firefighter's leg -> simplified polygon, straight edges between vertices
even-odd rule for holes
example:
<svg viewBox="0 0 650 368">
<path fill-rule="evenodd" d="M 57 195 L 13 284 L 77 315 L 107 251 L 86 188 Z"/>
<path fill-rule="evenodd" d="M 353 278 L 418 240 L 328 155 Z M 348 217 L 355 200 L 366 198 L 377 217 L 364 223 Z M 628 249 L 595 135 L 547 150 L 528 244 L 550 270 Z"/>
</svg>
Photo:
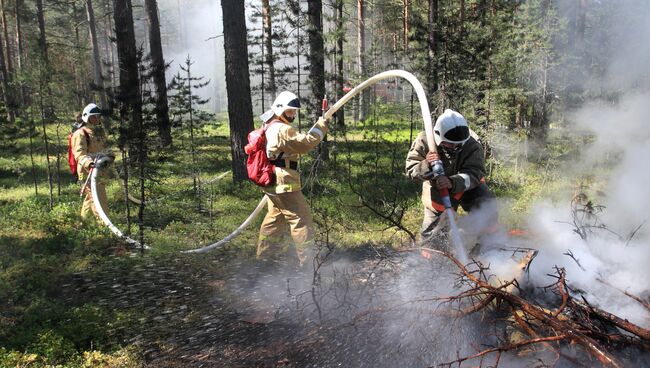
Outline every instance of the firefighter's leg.
<svg viewBox="0 0 650 368">
<path fill-rule="evenodd" d="M 281 210 L 286 220 L 289 224 L 292 238 L 295 244 L 296 250 L 296 255 L 300 266 L 310 261 L 310 253 L 313 253 L 314 237 L 314 225 L 310 209 L 301 191 L 283 193 L 278 195 L 282 205 Z"/>
<path fill-rule="evenodd" d="M 443 227 L 441 221 L 442 214 L 434 210 L 424 206 L 424 211 L 423 220 L 420 233 L 421 233 L 421 242 L 422 246 L 429 247 L 443 251 L 447 250 L 446 244 L 446 238 L 444 235 Z"/>
<path fill-rule="evenodd" d="M 82 220 L 86 221 L 90 219 L 93 213 L 92 208 L 93 207 L 92 200 L 92 196 L 91 192 L 89 188 L 84 189 L 84 198 L 80 213 Z"/>
<path fill-rule="evenodd" d="M 276 195 L 269 195 L 268 207 L 268 211 L 261 225 L 257 247 L 256 255 L 258 259 L 267 259 L 279 253 L 286 227 L 286 221 L 280 209 L 276 203 Z"/>
</svg>

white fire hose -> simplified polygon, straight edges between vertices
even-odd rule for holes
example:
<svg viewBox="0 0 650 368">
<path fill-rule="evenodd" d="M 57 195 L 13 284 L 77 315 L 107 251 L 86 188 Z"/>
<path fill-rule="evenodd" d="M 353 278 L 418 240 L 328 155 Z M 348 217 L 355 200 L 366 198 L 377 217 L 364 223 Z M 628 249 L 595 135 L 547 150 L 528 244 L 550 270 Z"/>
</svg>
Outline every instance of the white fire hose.
<svg viewBox="0 0 650 368">
<path fill-rule="evenodd" d="M 431 149 L 434 153 L 437 150 L 435 144 L 430 144 L 434 142 L 433 130 L 433 126 L 429 107 L 424 90 L 421 84 L 413 74 L 403 70 L 390 70 L 378 74 L 370 78 L 351 90 L 340 99 L 324 114 L 324 118 L 328 120 L 345 104 L 365 89 L 375 84 L 380 81 L 391 78 L 401 78 L 405 79 L 413 86 L 419 101 L 427 139 Z M 266 194 L 258 204 L 256 208 L 242 224 L 233 232 L 220 241 L 204 247 L 186 251 L 183 253 L 203 253 L 223 246 L 242 232 L 260 213 L 264 207 L 268 199 Z M 453 210 L 447 208 L 446 212 L 450 222 L 452 232 L 457 231 L 454 217 Z M 464 252 L 461 244 L 454 244 L 458 252 Z M 456 243 L 459 238 L 456 233 L 452 237 Z"/>
<path fill-rule="evenodd" d="M 114 234 L 128 243 L 135 247 L 142 247 L 145 249 L 150 249 L 150 247 L 142 244 L 136 240 L 129 237 L 119 230 L 108 217 L 99 200 L 96 186 L 97 182 L 97 176 L 101 168 L 95 165 L 90 176 L 90 186 L 94 205 L 102 221 Z M 231 171 L 226 171 L 210 181 L 208 183 L 220 180 L 226 176 Z M 128 199 L 132 202 L 139 205 L 143 202 L 129 194 Z M 144 202 L 146 203 L 150 203 L 161 200 L 159 199 Z M 248 225 L 241 224 L 245 227 Z"/>
<path fill-rule="evenodd" d="M 102 207 L 101 203 L 98 196 L 96 184 L 97 184 L 97 176 L 101 169 L 99 166 L 95 166 L 91 173 L 90 180 L 91 191 L 94 205 L 97 212 L 102 221 L 114 234 L 128 243 L 135 247 L 142 247 L 145 249 L 149 249 L 150 247 L 142 244 L 136 240 L 129 237 L 120 231 L 111 221 Z"/>
<path fill-rule="evenodd" d="M 248 217 L 237 229 L 227 236 L 221 240 L 209 245 L 200 248 L 184 251 L 181 253 L 204 253 L 214 249 L 220 248 L 229 242 L 240 234 L 243 230 L 247 228 L 250 224 L 259 214 L 266 205 L 268 200 L 268 198 L 265 194 L 260 201 L 255 209 Z"/>
</svg>

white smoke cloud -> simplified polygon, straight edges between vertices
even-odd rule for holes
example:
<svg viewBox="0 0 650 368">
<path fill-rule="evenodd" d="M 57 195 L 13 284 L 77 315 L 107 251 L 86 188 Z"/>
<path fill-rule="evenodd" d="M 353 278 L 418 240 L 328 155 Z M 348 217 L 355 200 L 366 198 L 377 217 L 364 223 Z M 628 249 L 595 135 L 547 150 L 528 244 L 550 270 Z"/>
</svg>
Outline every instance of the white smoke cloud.
<svg viewBox="0 0 650 368">
<path fill-rule="evenodd" d="M 614 28 L 594 32 L 604 32 L 610 37 L 608 45 L 602 44 L 603 48 L 611 46 L 610 63 L 598 85 L 609 97 L 588 102 L 567 116 L 575 130 L 588 132 L 595 139 L 583 147 L 581 160 L 573 166 L 593 173 L 596 182 L 606 180 L 605 194 L 591 199 L 605 207 L 599 219 L 608 229 L 596 229 L 584 240 L 575 232 L 568 197 L 564 207 L 543 202 L 536 207 L 528 227 L 535 233 L 536 246 L 540 251 L 531 268 L 531 277 L 537 285 L 546 285 L 553 281 L 547 275 L 557 266 L 566 268 L 568 282 L 575 288 L 583 290 L 590 303 L 645 327 L 650 327 L 650 319 L 647 312 L 639 303 L 624 295 L 616 288 L 647 298 L 650 290 L 650 224 L 644 223 L 650 216 L 650 193 L 647 189 L 650 182 L 650 120 L 650 93 L 642 89 L 649 76 L 650 47 L 648 37 L 650 26 L 647 21 L 650 10 L 649 2 L 633 1 L 617 4 L 608 21 Z M 575 260 L 565 254 L 570 252 Z"/>
<path fill-rule="evenodd" d="M 180 69 L 179 64 L 184 64 L 188 55 L 194 63 L 191 67 L 192 75 L 198 77 L 204 76 L 204 81 L 210 80 L 211 84 L 195 92 L 203 98 L 211 98 L 211 103 L 205 106 L 219 112 L 225 108 L 226 104 L 223 37 L 223 26 L 220 1 L 202 0 L 158 0 L 161 22 L 161 33 L 163 37 L 163 51 L 166 63 L 171 63 L 166 73 L 168 82 Z"/>
</svg>

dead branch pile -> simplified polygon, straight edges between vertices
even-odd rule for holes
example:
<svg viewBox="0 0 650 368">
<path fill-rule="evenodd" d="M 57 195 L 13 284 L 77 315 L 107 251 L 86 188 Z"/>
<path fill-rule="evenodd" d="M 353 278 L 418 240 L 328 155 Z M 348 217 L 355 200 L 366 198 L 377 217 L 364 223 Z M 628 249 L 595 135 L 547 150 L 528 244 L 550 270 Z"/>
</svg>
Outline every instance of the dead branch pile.
<svg viewBox="0 0 650 368">
<path fill-rule="evenodd" d="M 517 333 L 513 334 L 499 346 L 489 347 L 470 356 L 462 357 L 442 365 L 451 367 L 473 359 L 483 359 L 490 354 L 494 354 L 493 368 L 498 366 L 502 353 L 508 351 L 516 352 L 525 349 L 542 349 L 555 352 L 556 362 L 562 357 L 579 366 L 593 366 L 596 361 L 606 367 L 623 367 L 622 363 L 612 352 L 618 348 L 629 346 L 634 346 L 650 352 L 650 331 L 615 315 L 590 305 L 583 296 L 575 297 L 566 282 L 564 269 L 558 267 L 554 276 L 557 281 L 543 289 L 554 294 L 557 306 L 544 306 L 537 302 L 525 299 L 516 280 L 496 283 L 489 277 L 488 268 L 478 262 L 466 266 L 448 253 L 428 248 L 420 248 L 425 252 L 445 257 L 455 264 L 460 271 L 459 282 L 465 286 L 464 291 L 457 295 L 440 299 L 458 306 L 454 311 L 454 316 L 459 317 L 495 308 L 506 313 L 508 322 L 512 324 Z M 583 355 L 578 358 L 564 354 L 562 348 L 564 343 L 579 347 Z M 648 303 L 637 297 L 626 294 L 630 297 L 648 307 Z"/>
</svg>

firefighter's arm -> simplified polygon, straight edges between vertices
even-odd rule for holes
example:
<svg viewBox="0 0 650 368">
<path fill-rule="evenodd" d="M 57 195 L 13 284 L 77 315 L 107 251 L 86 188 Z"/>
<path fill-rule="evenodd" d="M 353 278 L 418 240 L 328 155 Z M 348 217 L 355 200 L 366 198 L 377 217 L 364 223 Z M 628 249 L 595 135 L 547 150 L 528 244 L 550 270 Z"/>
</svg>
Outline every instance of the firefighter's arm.
<svg viewBox="0 0 650 368">
<path fill-rule="evenodd" d="M 455 193 L 461 192 L 473 189 L 481 184 L 481 180 L 485 175 L 485 171 L 484 160 L 481 146 L 477 142 L 477 145 L 473 147 L 471 153 L 463 163 L 458 173 L 449 177 L 451 181 L 452 185 L 450 192 Z"/>
<path fill-rule="evenodd" d="M 429 164 L 426 160 L 426 156 L 428 152 L 428 147 L 424 140 L 424 133 L 422 131 L 412 143 L 407 155 L 405 167 L 406 174 L 410 179 L 422 181 L 426 179 L 422 176 L 430 170 Z"/>
<path fill-rule="evenodd" d="M 76 161 L 81 165 L 83 169 L 88 170 L 93 162 L 95 156 L 88 152 L 88 143 L 85 135 L 83 131 L 80 129 L 72 135 L 71 144 L 72 152 L 74 156 Z"/>
<path fill-rule="evenodd" d="M 282 151 L 289 153 L 306 154 L 320 143 L 328 132 L 328 127 L 326 122 L 324 119 L 320 118 L 316 124 L 305 134 L 297 132 L 294 128 L 288 125 L 284 125 L 280 129 L 278 137 L 278 148 Z"/>
</svg>

